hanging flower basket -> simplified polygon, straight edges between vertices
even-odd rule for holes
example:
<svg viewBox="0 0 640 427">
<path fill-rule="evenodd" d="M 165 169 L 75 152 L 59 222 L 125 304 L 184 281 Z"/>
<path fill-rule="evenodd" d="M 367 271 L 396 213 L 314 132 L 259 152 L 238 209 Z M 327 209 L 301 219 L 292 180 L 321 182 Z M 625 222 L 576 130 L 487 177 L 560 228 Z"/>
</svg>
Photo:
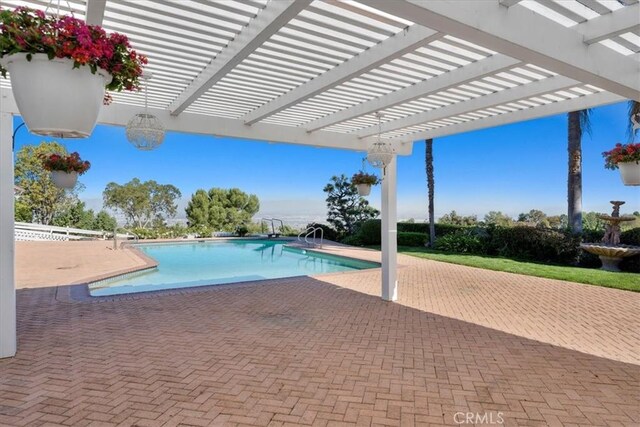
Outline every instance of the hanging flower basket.
<svg viewBox="0 0 640 427">
<path fill-rule="evenodd" d="M 75 152 L 69 155 L 54 154 L 42 156 L 43 164 L 43 168 L 51 172 L 51 179 L 56 187 L 68 189 L 73 188 L 76 184 L 78 176 L 87 172 L 91 166 L 89 162 L 82 160 L 77 152 Z"/>
<path fill-rule="evenodd" d="M 361 196 L 366 196 L 370 195 L 371 190 L 372 186 L 367 184 L 357 184 L 356 186 L 358 194 Z"/>
<path fill-rule="evenodd" d="M 47 16 L 44 12 L 24 7 L 19 7 L 14 10 L 0 10 L 0 72 L 4 78 L 10 73 L 13 94 L 19 110 L 31 133 L 66 138 L 86 138 L 93 132 L 102 103 L 109 103 L 111 98 L 105 91 L 138 90 L 143 65 L 147 63 L 147 59 L 133 51 L 126 36 L 114 33 L 108 35 L 101 27 L 88 25 L 83 21 L 70 16 Z"/>
<path fill-rule="evenodd" d="M 614 149 L 603 153 L 605 160 L 605 167 L 609 169 L 619 169 L 623 183 L 628 186 L 640 186 L 640 143 L 635 143 L 623 144 L 617 143 Z"/>
<path fill-rule="evenodd" d="M 640 186 L 640 160 L 635 162 L 624 162 L 618 163 L 618 168 L 620 171 L 621 178 L 624 184 L 628 186 Z"/>
<path fill-rule="evenodd" d="M 51 171 L 50 177 L 53 183 L 56 187 L 66 189 L 70 189 L 74 188 L 77 182 L 78 177 L 78 173 L 74 171 L 70 172 L 67 172 L 55 170 L 56 171 Z"/>
<path fill-rule="evenodd" d="M 356 187 L 357 191 L 360 196 L 368 196 L 371 191 L 371 187 L 378 184 L 379 180 L 377 176 L 361 171 L 356 174 L 354 174 L 351 180 L 352 185 Z"/>
<path fill-rule="evenodd" d="M 31 133 L 39 135 L 67 138 L 84 138 L 90 136 L 95 126 L 105 93 L 105 85 L 111 81 L 111 76 L 100 68 L 94 75 L 86 68 L 74 68 L 73 60 L 64 58 L 49 60 L 45 54 L 34 54 L 29 62 L 25 53 L 18 53 L 1 58 L 2 65 L 10 72 L 13 93 L 20 113 Z"/>
</svg>

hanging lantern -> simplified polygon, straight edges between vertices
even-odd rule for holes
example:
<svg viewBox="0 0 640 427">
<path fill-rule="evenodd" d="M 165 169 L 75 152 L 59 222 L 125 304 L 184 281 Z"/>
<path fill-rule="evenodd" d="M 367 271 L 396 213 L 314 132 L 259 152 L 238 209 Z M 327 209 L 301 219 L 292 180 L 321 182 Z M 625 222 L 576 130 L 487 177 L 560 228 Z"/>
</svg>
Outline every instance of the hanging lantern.
<svg viewBox="0 0 640 427">
<path fill-rule="evenodd" d="M 126 134 L 128 141 L 132 143 L 135 147 L 141 150 L 148 151 L 153 150 L 163 143 L 165 135 L 165 128 L 157 117 L 148 113 L 148 91 L 147 86 L 150 75 L 142 76 L 145 80 L 145 108 L 144 113 L 136 114 L 128 123 L 126 127 Z"/>
<path fill-rule="evenodd" d="M 391 144 L 381 141 L 381 120 L 382 116 L 379 112 L 375 114 L 378 119 L 378 126 L 379 128 L 376 142 L 372 144 L 372 145 L 367 152 L 367 161 L 374 167 L 383 169 L 394 159 L 395 151 L 391 145 Z"/>
</svg>

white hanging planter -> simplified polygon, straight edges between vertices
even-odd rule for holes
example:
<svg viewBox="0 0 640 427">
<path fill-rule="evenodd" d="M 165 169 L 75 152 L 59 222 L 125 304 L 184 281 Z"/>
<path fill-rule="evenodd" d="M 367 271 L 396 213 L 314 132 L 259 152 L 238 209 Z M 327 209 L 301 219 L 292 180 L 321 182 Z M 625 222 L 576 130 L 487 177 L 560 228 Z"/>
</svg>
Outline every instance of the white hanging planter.
<svg viewBox="0 0 640 427">
<path fill-rule="evenodd" d="M 72 172 L 56 171 L 51 171 L 51 179 L 54 185 L 59 188 L 70 189 L 74 188 L 77 182 L 78 176 L 77 172 L 73 171 Z"/>
<path fill-rule="evenodd" d="M 636 161 L 637 162 L 621 162 L 617 163 L 618 168 L 620 172 L 621 178 L 625 186 L 640 186 L 640 162 Z"/>
<path fill-rule="evenodd" d="M 26 60 L 27 53 L 18 53 L 1 58 L 0 62 L 10 73 L 13 94 L 21 115 L 32 134 L 65 138 L 85 138 L 90 136 L 95 126 L 105 93 L 105 86 L 111 82 L 111 75 L 99 67 L 94 75 L 86 65 L 73 69 L 73 60 L 65 58 L 57 58 L 49 60 L 46 54 L 32 54 L 31 62 Z"/>
<path fill-rule="evenodd" d="M 361 196 L 367 196 L 370 194 L 372 186 L 368 184 L 357 184 L 356 186 L 358 194 Z"/>
</svg>

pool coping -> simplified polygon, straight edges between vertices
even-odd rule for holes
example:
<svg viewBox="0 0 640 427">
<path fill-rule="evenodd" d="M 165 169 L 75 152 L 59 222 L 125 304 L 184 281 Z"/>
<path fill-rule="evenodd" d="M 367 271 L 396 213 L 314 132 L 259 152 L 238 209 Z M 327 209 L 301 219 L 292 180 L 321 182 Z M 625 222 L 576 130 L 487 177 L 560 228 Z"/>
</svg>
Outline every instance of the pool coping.
<svg viewBox="0 0 640 427">
<path fill-rule="evenodd" d="M 73 282 L 68 285 L 58 285 L 56 291 L 56 300 L 64 302 L 104 302 L 120 300 L 132 300 L 157 296 L 174 295 L 196 292 L 205 292 L 214 289 L 223 289 L 229 287 L 267 285 L 276 282 L 280 283 L 307 277 L 312 278 L 319 278 L 335 275 L 352 274 L 381 269 L 381 262 L 349 256 L 332 254 L 328 251 L 323 251 L 319 248 L 309 248 L 296 243 L 296 238 L 285 237 L 266 239 L 262 237 L 215 237 L 217 238 L 187 239 L 146 240 L 142 243 L 129 241 L 121 243 L 120 250 L 129 250 L 143 261 L 143 265 L 120 270 L 83 279 Z M 324 273 L 312 275 L 304 275 L 219 284 L 203 285 L 181 288 L 164 289 L 123 294 L 100 296 L 91 296 L 88 285 L 98 282 L 116 278 L 130 274 L 143 272 L 157 268 L 158 262 L 136 247 L 139 244 L 161 244 L 226 241 L 228 240 L 264 240 L 286 242 L 295 242 L 286 246 L 318 254 L 344 258 L 355 261 L 372 263 L 379 266 L 364 270 Z M 329 245 L 340 247 L 351 247 L 351 246 L 329 241 Z"/>
</svg>

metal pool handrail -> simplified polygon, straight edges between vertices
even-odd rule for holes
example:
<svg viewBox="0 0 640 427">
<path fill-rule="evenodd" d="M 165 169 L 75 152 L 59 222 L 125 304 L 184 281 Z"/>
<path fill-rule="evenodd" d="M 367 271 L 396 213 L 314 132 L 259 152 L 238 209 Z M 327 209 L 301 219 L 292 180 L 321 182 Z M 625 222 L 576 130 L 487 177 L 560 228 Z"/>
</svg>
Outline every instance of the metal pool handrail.
<svg viewBox="0 0 640 427">
<path fill-rule="evenodd" d="M 309 227 L 298 235 L 298 241 L 302 242 L 303 240 L 302 236 L 304 235 L 304 242 L 309 246 L 315 246 L 321 248 L 323 243 L 324 232 L 323 228 L 319 227 L 314 227 Z M 320 232 L 320 237 L 319 242 L 321 243 L 316 243 L 316 239 L 315 234 L 318 229 Z M 313 236 L 311 241 L 308 240 L 309 236 Z"/>
</svg>

